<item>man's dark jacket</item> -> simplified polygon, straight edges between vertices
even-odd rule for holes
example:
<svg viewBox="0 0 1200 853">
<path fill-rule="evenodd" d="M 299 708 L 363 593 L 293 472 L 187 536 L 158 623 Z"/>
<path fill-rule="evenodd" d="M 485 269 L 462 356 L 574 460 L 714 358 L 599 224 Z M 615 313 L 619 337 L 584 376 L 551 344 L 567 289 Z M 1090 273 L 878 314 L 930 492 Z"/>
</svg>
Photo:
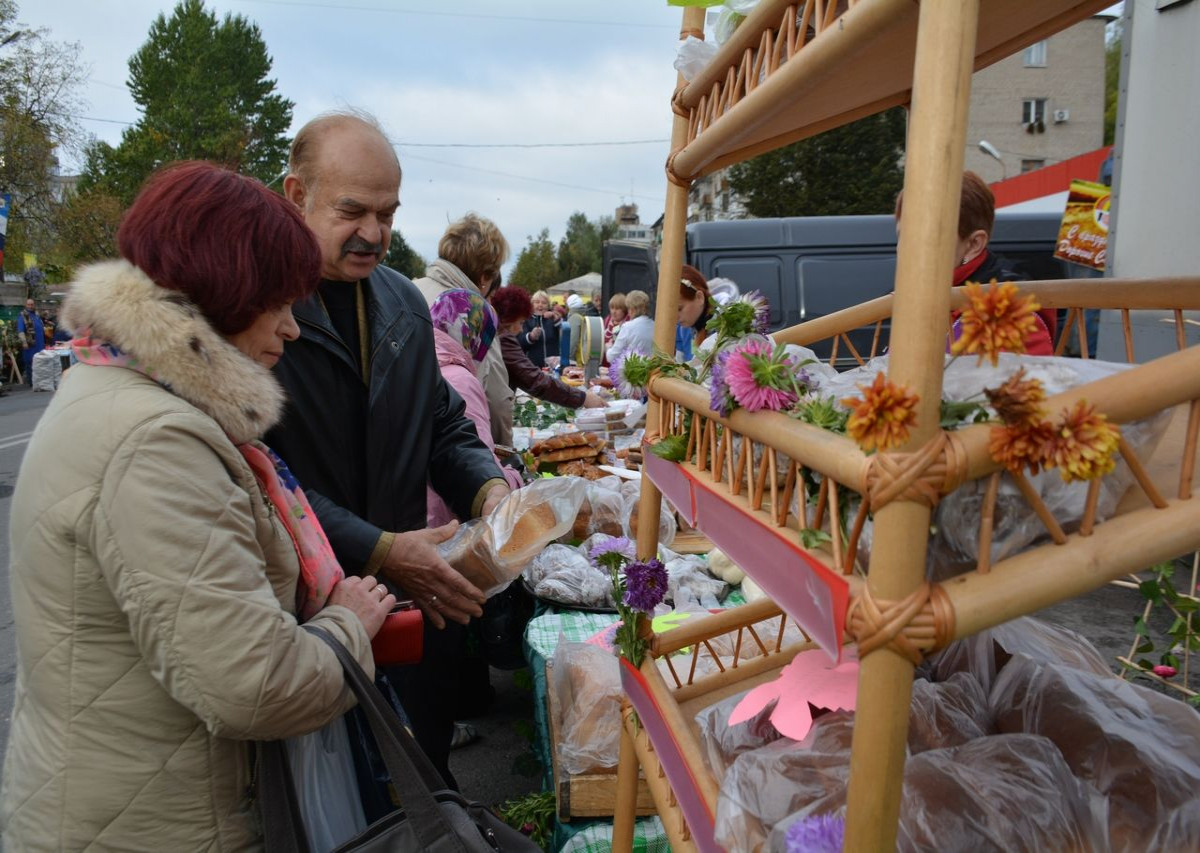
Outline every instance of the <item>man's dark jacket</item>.
<svg viewBox="0 0 1200 853">
<path fill-rule="evenodd" d="M 426 527 L 426 477 L 460 519 L 477 514 L 481 489 L 491 479 L 504 482 L 492 454 L 479 439 L 474 424 L 465 416 L 463 400 L 443 381 L 436 357 L 431 320 L 424 298 L 408 278 L 380 265 L 366 281 L 370 338 L 369 383 L 362 382 L 359 354 L 340 339 L 317 295 L 292 307 L 300 329 L 300 339 L 286 344 L 286 354 L 275 370 L 290 399 L 283 421 L 265 437 L 268 444 L 284 459 L 304 489 L 343 567 L 350 573 L 375 572 L 386 551 L 384 533 L 409 531 Z M 363 466 L 345 464 L 357 454 L 341 452 L 357 443 Z"/>
</svg>

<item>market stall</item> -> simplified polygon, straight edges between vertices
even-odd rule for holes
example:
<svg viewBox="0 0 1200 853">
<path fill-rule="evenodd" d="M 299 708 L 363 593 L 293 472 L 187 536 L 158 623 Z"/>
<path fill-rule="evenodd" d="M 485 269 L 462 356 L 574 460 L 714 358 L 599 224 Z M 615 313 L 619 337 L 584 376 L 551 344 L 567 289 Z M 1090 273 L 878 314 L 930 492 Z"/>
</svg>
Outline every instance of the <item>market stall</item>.
<svg viewBox="0 0 1200 853">
<path fill-rule="evenodd" d="M 1186 707 L 1070 662 L 1089 659 L 1086 645 L 1052 634 L 1022 645 L 1030 626 L 971 645 L 973 636 L 1131 572 L 1200 548 L 1200 504 L 1193 496 L 1200 417 L 1200 350 L 1184 347 L 1183 311 L 1200 309 L 1200 279 L 1050 282 L 949 290 L 971 72 L 1104 8 L 1104 0 L 870 0 L 796 3 L 763 0 L 700 73 L 677 89 L 655 328 L 656 349 L 672 351 L 689 182 L 715 169 L 898 104 L 911 104 L 905 178 L 905 225 L 900 238 L 895 295 L 756 340 L 746 328 L 692 374 L 659 363 L 646 383 L 649 394 L 640 515 L 656 517 L 664 497 L 757 581 L 804 634 L 796 645 L 762 643 L 763 653 L 742 663 L 738 644 L 765 616 L 751 604 L 665 631 L 635 613 L 636 636 L 622 645 L 623 720 L 614 849 L 630 850 L 641 770 L 674 850 L 787 849 L 792 831 L 842 833 L 847 850 L 968 849 L 982 838 L 1012 849 L 1194 848 L 1200 841 L 1196 716 Z M 997 353 L 1020 348 L 1022 322 L 1039 306 L 1068 310 L 1071 323 L 1092 307 L 1122 311 L 1128 360 L 1134 362 L 1128 312 L 1149 308 L 1174 312 L 1180 351 L 1137 367 L 1070 365 Z M 862 367 L 849 386 L 811 366 L 802 348 L 820 340 L 846 347 Z M 946 363 L 951 310 L 974 323 L 954 352 L 992 362 L 989 371 Z M 892 318 L 891 352 L 858 352 L 848 334 Z M 710 647 L 717 671 L 681 673 L 670 664 L 677 651 Z M 648 560 L 659 547 L 653 527 L 639 528 L 637 557 Z M 680 37 L 702 36 L 703 11 L 687 9 Z M 958 725 L 929 732 L 950 706 L 960 709 Z M 1094 771 L 1120 754 L 1138 758 L 1106 775 Z M 1067 725 L 1050 726 L 1040 707 L 1061 709 Z M 1137 778 L 1154 780 L 1133 803 L 1129 788 Z M 715 638 L 739 636 L 724 658 Z M 783 803 L 765 800 L 791 777 Z M 1171 746 L 1156 750 L 1152 740 L 1169 729 Z M 674 447 L 669 459 L 649 451 L 666 441 Z M 975 405 L 980 418 L 946 417 Z M 1141 731 L 1121 728 L 1132 715 L 1144 721 Z"/>
</svg>

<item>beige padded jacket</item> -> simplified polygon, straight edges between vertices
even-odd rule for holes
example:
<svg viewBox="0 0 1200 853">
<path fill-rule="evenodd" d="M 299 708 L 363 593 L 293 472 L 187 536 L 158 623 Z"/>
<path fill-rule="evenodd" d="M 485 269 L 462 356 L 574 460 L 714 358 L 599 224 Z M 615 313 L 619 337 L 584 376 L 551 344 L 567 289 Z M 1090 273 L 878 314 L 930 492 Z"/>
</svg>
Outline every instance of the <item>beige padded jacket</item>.
<svg viewBox="0 0 1200 853">
<path fill-rule="evenodd" d="M 234 444 L 256 437 L 278 418 L 283 396 L 272 376 L 217 335 L 193 306 L 121 261 L 89 267 L 73 287 L 65 312 L 68 326 L 116 343 L 156 373 L 159 383 L 132 369 L 81 364 L 70 370 L 35 431 L 18 477 L 11 521 L 11 593 L 18 647 L 16 692 L 0 804 L 6 850 L 240 850 L 261 847 L 248 741 L 283 738 L 317 729 L 353 705 L 329 647 L 297 626 L 294 616 L 298 566 L 292 543 Z M 311 620 L 337 636 L 372 673 L 369 639 L 355 614 L 333 605 Z"/>
</svg>

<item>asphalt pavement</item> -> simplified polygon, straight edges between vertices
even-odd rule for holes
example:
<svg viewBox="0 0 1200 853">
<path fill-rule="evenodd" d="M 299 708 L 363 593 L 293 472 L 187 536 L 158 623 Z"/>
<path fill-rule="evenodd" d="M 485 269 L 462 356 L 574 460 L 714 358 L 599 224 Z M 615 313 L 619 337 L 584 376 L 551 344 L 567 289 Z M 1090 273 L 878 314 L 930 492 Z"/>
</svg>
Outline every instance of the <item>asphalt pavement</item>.
<svg viewBox="0 0 1200 853">
<path fill-rule="evenodd" d="M 451 766 L 465 795 L 492 805 L 539 790 L 541 776 L 533 754 L 531 742 L 534 699 L 525 670 L 514 673 L 491 670 L 491 682 L 497 694 L 488 714 L 471 720 L 481 734 L 478 741 L 452 753 Z M 0 751 L 6 746 L 15 686 L 15 641 L 9 591 L 9 515 L 11 500 L 24 450 L 52 394 L 36 393 L 20 388 L 0 398 Z M 1108 586 L 1041 612 L 1039 617 L 1072 629 L 1089 638 L 1115 667 L 1115 655 L 1127 653 L 1132 636 L 1132 622 L 1141 609 L 1137 592 Z"/>
</svg>

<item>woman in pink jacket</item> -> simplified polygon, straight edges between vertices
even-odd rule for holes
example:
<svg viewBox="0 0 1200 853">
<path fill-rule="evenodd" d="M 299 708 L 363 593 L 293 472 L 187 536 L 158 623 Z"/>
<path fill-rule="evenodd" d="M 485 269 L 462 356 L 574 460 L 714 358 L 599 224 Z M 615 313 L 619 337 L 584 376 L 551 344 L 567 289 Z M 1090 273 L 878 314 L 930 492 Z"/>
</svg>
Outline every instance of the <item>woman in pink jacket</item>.
<svg viewBox="0 0 1200 853">
<path fill-rule="evenodd" d="M 491 305 L 478 293 L 464 289 L 455 289 L 441 292 L 430 305 L 438 361 L 444 380 L 464 399 L 466 416 L 475 424 L 479 437 L 489 449 L 494 449 L 488 406 L 483 386 L 477 376 L 478 365 L 486 355 L 496 335 L 498 324 L 497 316 Z M 444 525 L 456 517 L 432 488 L 427 489 L 427 522 L 432 527 Z M 523 484 L 519 473 L 511 468 L 501 467 L 511 488 L 518 488 Z"/>
</svg>

